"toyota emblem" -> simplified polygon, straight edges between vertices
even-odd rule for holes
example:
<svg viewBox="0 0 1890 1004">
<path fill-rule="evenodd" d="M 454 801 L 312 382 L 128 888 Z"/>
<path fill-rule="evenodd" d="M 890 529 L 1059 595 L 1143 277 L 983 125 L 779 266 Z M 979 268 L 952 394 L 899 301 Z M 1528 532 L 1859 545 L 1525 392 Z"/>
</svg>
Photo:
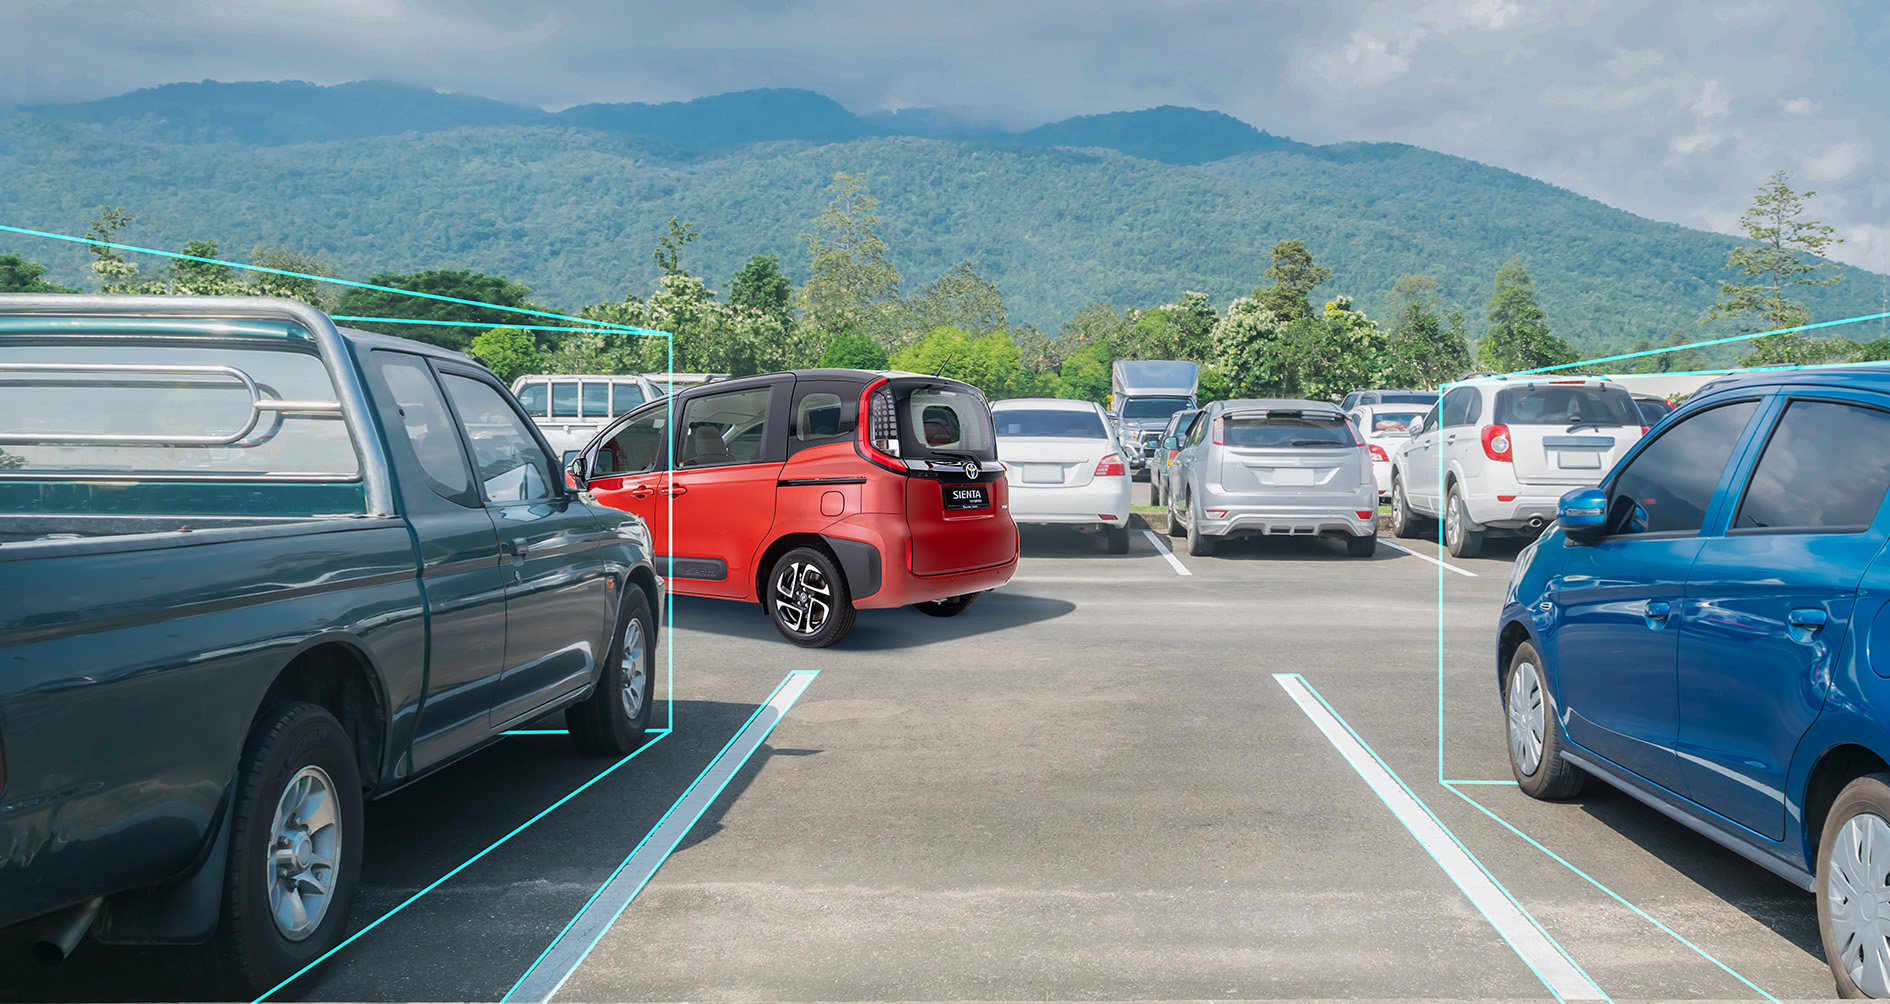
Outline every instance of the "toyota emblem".
<svg viewBox="0 0 1890 1004">
<path fill-rule="evenodd" d="M 963 468 L 966 478 L 974 480 L 981 474 L 982 470 L 981 466 L 977 463 L 972 461 L 965 461 Z"/>
</svg>

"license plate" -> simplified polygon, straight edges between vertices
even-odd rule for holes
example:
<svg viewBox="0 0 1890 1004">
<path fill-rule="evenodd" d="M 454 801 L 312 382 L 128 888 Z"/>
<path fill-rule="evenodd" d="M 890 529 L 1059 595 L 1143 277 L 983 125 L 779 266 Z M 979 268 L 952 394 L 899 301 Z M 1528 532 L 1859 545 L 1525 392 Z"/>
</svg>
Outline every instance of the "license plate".
<svg viewBox="0 0 1890 1004">
<path fill-rule="evenodd" d="M 1280 486 L 1311 486 L 1315 483 L 1314 470 L 1309 468 L 1274 468 L 1274 484 Z"/>
<path fill-rule="evenodd" d="M 988 489 L 985 485 L 960 485 L 944 484 L 942 488 L 944 509 L 949 510 L 981 509 L 990 508 Z"/>
<path fill-rule="evenodd" d="M 1564 469 L 1595 469 L 1601 466 L 1600 453 L 1592 451 L 1573 451 L 1563 450 L 1558 452 L 1558 462 L 1560 467 Z"/>
<path fill-rule="evenodd" d="M 1063 480 L 1063 473 L 1061 465 L 1033 465 L 1027 464 L 1022 466 L 1022 480 L 1027 483 L 1044 484 L 1060 484 Z"/>
</svg>

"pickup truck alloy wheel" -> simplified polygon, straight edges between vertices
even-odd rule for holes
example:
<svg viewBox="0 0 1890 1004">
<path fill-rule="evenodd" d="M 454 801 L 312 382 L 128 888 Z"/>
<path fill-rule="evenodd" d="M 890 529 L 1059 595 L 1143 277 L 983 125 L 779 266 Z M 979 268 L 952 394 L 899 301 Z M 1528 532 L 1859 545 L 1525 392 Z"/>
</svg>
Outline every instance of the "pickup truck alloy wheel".
<svg viewBox="0 0 1890 1004">
<path fill-rule="evenodd" d="M 641 621 L 633 619 L 628 626 L 621 648 L 620 671 L 620 695 L 623 712 L 626 718 L 634 721 L 643 715 L 645 703 L 648 699 L 649 679 L 645 664 L 647 656 L 644 627 Z"/>
<path fill-rule="evenodd" d="M 321 924 L 332 901 L 342 839 L 334 781 L 319 766 L 302 767 L 283 790 L 275 811 L 269 866 L 274 878 L 269 887 L 270 911 L 279 932 L 291 941 L 303 941 Z"/>
<path fill-rule="evenodd" d="M 588 755 L 620 757 L 633 753 L 643 744 L 651 716 L 654 676 L 652 615 L 647 597 L 641 588 L 632 585 L 626 589 L 611 648 L 604 658 L 597 683 L 591 695 L 564 712 L 568 730 L 580 751 Z"/>
<path fill-rule="evenodd" d="M 778 631 L 797 646 L 814 648 L 831 646 L 850 631 L 856 616 L 845 579 L 833 558 L 822 550 L 811 547 L 797 547 L 781 555 L 771 569 L 763 602 Z"/>
<path fill-rule="evenodd" d="M 1821 941 L 1841 998 L 1890 998 L 1890 775 L 1872 774 L 1854 780 L 1838 793 L 1826 818 L 1819 847 L 1815 885 L 1819 907 Z"/>
</svg>

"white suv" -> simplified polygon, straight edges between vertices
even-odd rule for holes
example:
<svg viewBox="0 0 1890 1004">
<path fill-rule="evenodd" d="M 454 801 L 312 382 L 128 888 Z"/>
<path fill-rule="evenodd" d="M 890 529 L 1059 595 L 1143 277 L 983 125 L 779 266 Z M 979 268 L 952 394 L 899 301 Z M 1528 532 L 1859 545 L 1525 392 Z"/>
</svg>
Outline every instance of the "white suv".
<svg viewBox="0 0 1890 1004">
<path fill-rule="evenodd" d="M 1455 557 L 1475 557 L 1488 530 L 1535 534 L 1555 517 L 1558 498 L 1573 487 L 1593 486 L 1647 430 L 1631 394 L 1619 385 L 1599 377 L 1546 376 L 1482 378 L 1450 390 L 1433 407 L 1418 430 L 1392 454 L 1392 531 L 1400 538 L 1417 537 L 1425 521 L 1442 518 L 1444 542 Z"/>
</svg>

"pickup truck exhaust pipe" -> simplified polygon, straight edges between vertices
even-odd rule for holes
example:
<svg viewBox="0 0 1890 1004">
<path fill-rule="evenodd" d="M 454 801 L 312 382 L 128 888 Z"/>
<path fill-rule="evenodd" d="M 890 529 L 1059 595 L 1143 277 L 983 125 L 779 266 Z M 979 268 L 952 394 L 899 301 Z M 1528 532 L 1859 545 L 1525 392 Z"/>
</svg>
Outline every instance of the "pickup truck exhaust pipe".
<svg viewBox="0 0 1890 1004">
<path fill-rule="evenodd" d="M 69 957 L 95 921 L 103 905 L 103 897 L 96 897 L 51 915 L 40 929 L 31 947 L 31 956 L 43 965 L 57 965 Z"/>
</svg>

